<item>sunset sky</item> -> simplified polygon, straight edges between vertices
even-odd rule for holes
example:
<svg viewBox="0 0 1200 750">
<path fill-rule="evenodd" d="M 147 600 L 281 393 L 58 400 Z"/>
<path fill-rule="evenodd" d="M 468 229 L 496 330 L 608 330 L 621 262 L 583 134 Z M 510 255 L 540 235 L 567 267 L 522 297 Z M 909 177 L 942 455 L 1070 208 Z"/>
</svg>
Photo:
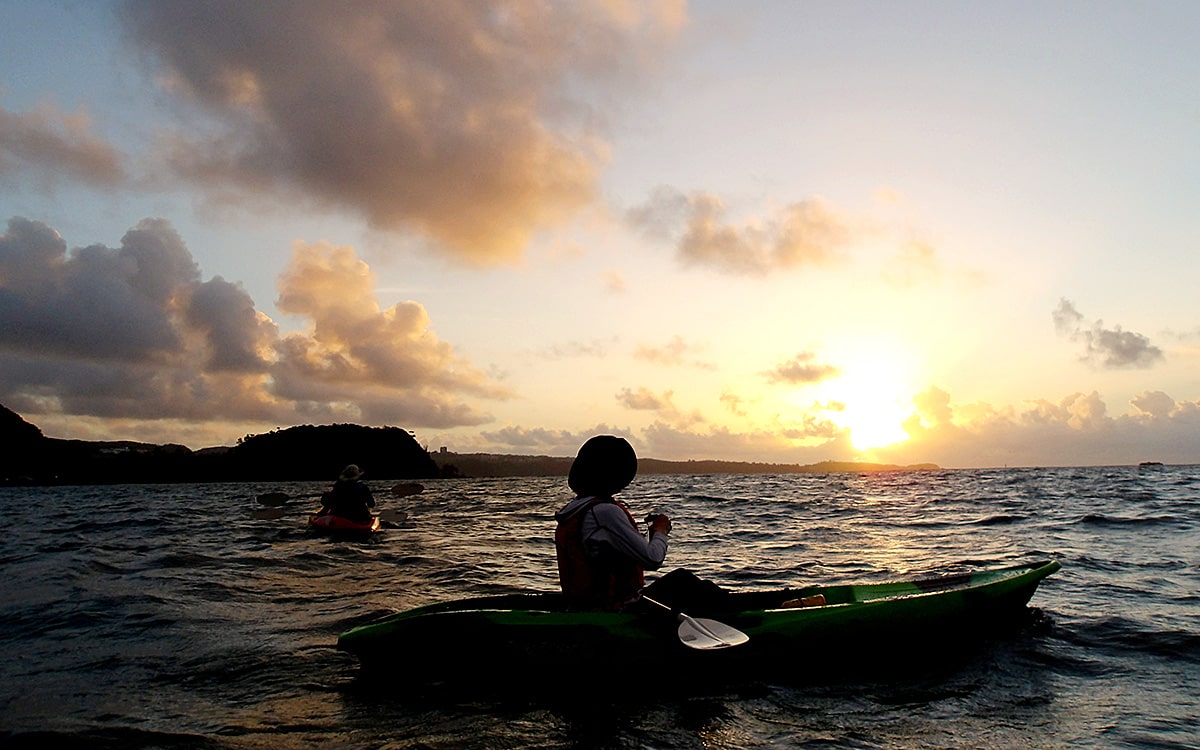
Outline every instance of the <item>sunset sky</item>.
<svg viewBox="0 0 1200 750">
<path fill-rule="evenodd" d="M 643 457 L 799 463 L 851 459 L 960 467 L 1200 463 L 1200 2 L 754 2 L 469 0 L 313 2 L 0 2 L 0 402 L 53 437 L 181 443 L 196 449 L 291 425 L 347 422 L 405 427 L 433 451 L 570 455 L 593 433 L 623 434 Z"/>
</svg>

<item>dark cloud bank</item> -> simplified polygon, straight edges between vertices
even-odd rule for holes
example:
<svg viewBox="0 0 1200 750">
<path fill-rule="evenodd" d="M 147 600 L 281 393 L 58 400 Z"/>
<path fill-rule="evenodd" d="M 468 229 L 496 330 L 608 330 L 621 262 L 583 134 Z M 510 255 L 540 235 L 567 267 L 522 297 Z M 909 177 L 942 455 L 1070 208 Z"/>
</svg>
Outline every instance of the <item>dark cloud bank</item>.
<svg viewBox="0 0 1200 750">
<path fill-rule="evenodd" d="M 279 309 L 310 321 L 309 331 L 282 334 L 239 284 L 215 277 L 206 281 L 181 237 L 164 220 L 147 219 L 125 234 L 119 247 L 92 245 L 68 251 L 65 239 L 44 223 L 14 217 L 0 243 L 0 401 L 22 413 L 60 413 L 122 418 L 251 421 L 285 425 L 311 421 L 351 421 L 441 428 L 484 423 L 489 418 L 471 403 L 509 395 L 435 336 L 423 307 L 408 301 L 382 310 L 374 300 L 370 270 L 347 248 L 301 246 L 279 280 Z"/>
</svg>

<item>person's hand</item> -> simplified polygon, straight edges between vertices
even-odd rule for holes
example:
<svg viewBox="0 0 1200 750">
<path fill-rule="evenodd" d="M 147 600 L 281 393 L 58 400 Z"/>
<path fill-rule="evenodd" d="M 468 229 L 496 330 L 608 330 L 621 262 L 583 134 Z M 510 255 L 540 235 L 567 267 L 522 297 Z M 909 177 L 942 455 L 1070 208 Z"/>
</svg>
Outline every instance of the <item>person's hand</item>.
<svg viewBox="0 0 1200 750">
<path fill-rule="evenodd" d="M 672 528 L 671 522 L 668 516 L 664 514 L 658 514 L 653 516 L 650 525 L 651 537 L 656 533 L 669 534 Z"/>
</svg>

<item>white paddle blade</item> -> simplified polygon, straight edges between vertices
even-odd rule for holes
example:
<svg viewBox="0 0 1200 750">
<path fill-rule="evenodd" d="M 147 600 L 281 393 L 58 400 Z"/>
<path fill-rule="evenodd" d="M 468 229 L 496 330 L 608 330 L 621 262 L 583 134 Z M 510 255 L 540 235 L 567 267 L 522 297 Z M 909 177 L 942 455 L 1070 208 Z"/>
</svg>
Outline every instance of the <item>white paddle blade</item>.
<svg viewBox="0 0 1200 750">
<path fill-rule="evenodd" d="M 713 620 L 680 615 L 680 625 L 678 629 L 678 637 L 684 645 L 697 650 L 707 650 L 718 649 L 741 645 L 749 641 L 749 637 L 744 633 L 724 624 Z"/>
</svg>

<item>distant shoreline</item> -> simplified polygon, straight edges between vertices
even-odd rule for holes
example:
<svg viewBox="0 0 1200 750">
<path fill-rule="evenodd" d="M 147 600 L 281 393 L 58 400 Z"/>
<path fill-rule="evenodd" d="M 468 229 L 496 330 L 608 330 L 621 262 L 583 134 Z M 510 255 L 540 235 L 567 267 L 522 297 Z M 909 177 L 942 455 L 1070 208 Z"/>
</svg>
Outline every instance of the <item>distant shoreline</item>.
<svg viewBox="0 0 1200 750">
<path fill-rule="evenodd" d="M 395 427 L 376 428 L 350 424 L 294 427 L 242 438 L 237 445 L 192 451 L 184 446 L 117 441 L 64 440 L 46 437 L 34 426 L 7 409 L 1 414 L 8 451 L 0 456 L 0 485 L 15 486 L 251 482 L 331 481 L 345 465 L 353 462 L 378 479 L 490 478 L 552 476 L 568 476 L 573 457 L 474 453 L 458 454 L 443 449 L 433 454 L 420 446 L 411 432 Z M 933 463 L 905 466 L 859 462 L 825 462 L 809 465 L 708 460 L 670 461 L 648 458 L 639 460 L 640 474 L 767 474 L 939 470 Z"/>
<path fill-rule="evenodd" d="M 931 471 L 942 470 L 940 466 L 930 463 L 899 465 L 862 462 L 826 461 L 808 465 L 796 464 L 718 460 L 695 460 L 673 461 L 641 457 L 638 461 L 638 473 L 643 475 L 656 474 L 694 474 L 698 475 L 739 474 L 858 473 L 870 473 L 904 471 Z M 443 469 L 443 476 L 456 476 L 454 472 L 446 473 L 445 468 L 452 467 L 460 477 L 567 476 L 573 457 L 535 456 L 480 453 L 460 454 L 447 451 L 430 453 L 434 461 Z"/>
</svg>

